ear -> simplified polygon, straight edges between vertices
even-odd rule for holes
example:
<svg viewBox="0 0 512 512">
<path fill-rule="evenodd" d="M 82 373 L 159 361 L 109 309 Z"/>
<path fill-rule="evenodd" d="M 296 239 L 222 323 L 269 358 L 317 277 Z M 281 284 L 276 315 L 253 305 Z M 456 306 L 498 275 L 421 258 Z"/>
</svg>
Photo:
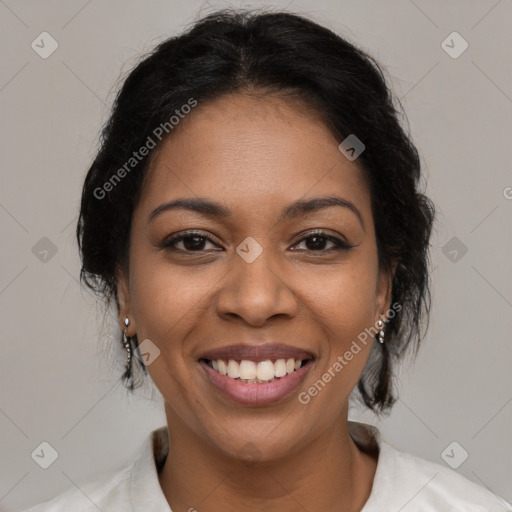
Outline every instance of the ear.
<svg viewBox="0 0 512 512">
<path fill-rule="evenodd" d="M 377 315 L 376 321 L 382 317 L 383 317 L 384 322 L 387 317 L 387 313 L 391 306 L 392 290 L 392 284 L 396 269 L 397 262 L 393 262 L 390 270 L 385 272 L 384 268 L 380 270 L 377 286 L 376 301 Z"/>
<path fill-rule="evenodd" d="M 127 336 L 133 336 L 136 330 L 135 320 L 132 311 L 130 297 L 130 290 L 129 279 L 125 270 L 119 270 L 116 272 L 117 280 L 117 296 L 119 315 L 119 324 L 122 331 L 127 330 Z M 129 318 L 129 326 L 125 327 L 125 318 Z"/>
</svg>

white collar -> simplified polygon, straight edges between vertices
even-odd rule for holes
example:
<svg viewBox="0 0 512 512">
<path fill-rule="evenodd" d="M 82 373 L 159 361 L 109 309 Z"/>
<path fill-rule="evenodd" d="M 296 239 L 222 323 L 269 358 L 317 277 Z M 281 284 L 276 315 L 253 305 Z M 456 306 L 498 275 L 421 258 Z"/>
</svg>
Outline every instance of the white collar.
<svg viewBox="0 0 512 512">
<path fill-rule="evenodd" d="M 133 512 L 161 512 L 165 510 L 171 510 L 159 482 L 158 472 L 161 468 L 169 451 L 168 433 L 167 426 L 163 426 L 151 432 L 146 438 L 138 454 L 130 474 L 129 491 Z"/>
</svg>

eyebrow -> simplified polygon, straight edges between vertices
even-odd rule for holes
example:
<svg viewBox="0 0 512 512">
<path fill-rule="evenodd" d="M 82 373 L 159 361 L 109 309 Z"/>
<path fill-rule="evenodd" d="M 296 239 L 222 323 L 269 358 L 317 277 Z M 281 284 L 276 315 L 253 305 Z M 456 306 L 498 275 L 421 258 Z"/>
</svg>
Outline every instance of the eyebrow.
<svg viewBox="0 0 512 512">
<path fill-rule="evenodd" d="M 279 217 L 278 222 L 283 222 L 293 219 L 302 215 L 318 211 L 327 208 L 336 206 L 346 208 L 352 211 L 357 217 L 364 231 L 366 231 L 361 213 L 353 203 L 339 196 L 331 195 L 304 200 L 302 199 L 298 200 L 285 207 Z M 195 212 L 208 217 L 212 217 L 227 218 L 233 216 L 233 212 L 228 208 L 220 204 L 210 200 L 202 198 L 178 198 L 168 202 L 164 203 L 156 208 L 149 214 L 148 223 L 152 221 L 155 217 L 164 212 L 177 209 L 184 209 Z"/>
</svg>

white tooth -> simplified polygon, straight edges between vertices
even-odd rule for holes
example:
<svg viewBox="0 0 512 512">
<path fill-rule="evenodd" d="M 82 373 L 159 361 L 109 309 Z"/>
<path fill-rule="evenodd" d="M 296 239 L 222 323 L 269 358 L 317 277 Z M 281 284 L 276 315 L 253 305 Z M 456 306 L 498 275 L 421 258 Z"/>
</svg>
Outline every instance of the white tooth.
<svg viewBox="0 0 512 512">
<path fill-rule="evenodd" d="M 257 364 L 257 379 L 262 380 L 268 381 L 274 378 L 274 372 L 275 374 L 274 365 L 271 360 L 265 360 L 267 361 L 262 361 Z"/>
<path fill-rule="evenodd" d="M 217 362 L 218 368 L 220 373 L 224 375 L 227 375 L 227 366 L 225 362 L 223 360 L 219 359 Z"/>
<path fill-rule="evenodd" d="M 227 371 L 228 376 L 231 378 L 238 378 L 240 375 L 239 368 L 239 364 L 234 360 L 230 359 L 228 362 Z"/>
<path fill-rule="evenodd" d="M 256 377 L 256 364 L 252 361 L 246 360 L 242 360 L 239 366 L 239 375 L 241 379 L 255 379 Z"/>
<path fill-rule="evenodd" d="M 283 377 L 288 374 L 287 373 L 287 369 L 286 362 L 284 359 L 278 359 L 274 364 L 274 369 L 275 377 Z"/>
<path fill-rule="evenodd" d="M 302 363 L 302 361 L 300 360 L 295 360 L 295 367 L 294 365 L 295 370 L 298 370 L 300 367 Z"/>
<path fill-rule="evenodd" d="M 217 361 L 213 360 L 211 362 L 212 366 L 215 371 L 219 371 L 219 367 L 218 366 Z"/>
<path fill-rule="evenodd" d="M 286 366 L 287 374 L 288 374 L 292 373 L 295 369 L 295 360 L 292 358 L 286 360 Z"/>
</svg>

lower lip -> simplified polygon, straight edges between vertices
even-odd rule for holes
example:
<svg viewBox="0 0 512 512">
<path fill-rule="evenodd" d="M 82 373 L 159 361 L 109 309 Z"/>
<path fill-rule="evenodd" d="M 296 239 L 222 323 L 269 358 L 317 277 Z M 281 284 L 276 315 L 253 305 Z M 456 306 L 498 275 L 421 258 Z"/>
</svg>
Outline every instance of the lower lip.
<svg viewBox="0 0 512 512">
<path fill-rule="evenodd" d="M 221 392 L 230 399 L 236 402 L 246 405 L 263 405 L 278 402 L 289 395 L 301 384 L 312 365 L 313 360 L 309 360 L 305 365 L 289 374 L 274 381 L 269 383 L 245 383 L 231 378 L 216 371 L 208 365 L 204 360 L 198 361 L 204 370 L 210 382 Z"/>
</svg>

